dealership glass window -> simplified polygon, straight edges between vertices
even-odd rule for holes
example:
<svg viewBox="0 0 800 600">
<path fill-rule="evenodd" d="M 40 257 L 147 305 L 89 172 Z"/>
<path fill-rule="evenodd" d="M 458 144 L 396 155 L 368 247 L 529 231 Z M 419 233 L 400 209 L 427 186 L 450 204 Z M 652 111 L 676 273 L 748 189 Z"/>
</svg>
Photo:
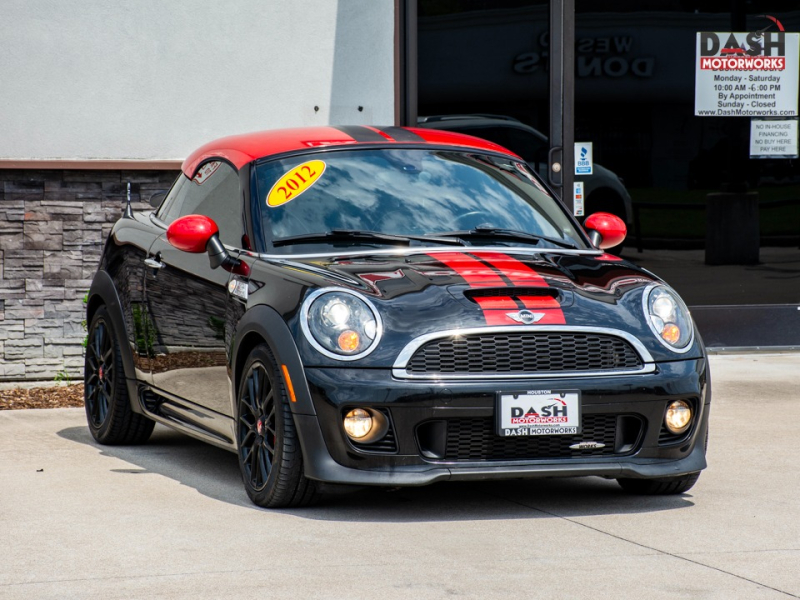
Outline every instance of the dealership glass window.
<svg viewBox="0 0 800 600">
<path fill-rule="evenodd" d="M 575 103 L 575 141 L 593 141 L 594 161 L 623 179 L 635 210 L 622 256 L 659 274 L 675 287 L 697 314 L 736 307 L 798 306 L 800 295 L 800 161 L 785 159 L 749 159 L 749 117 L 699 117 L 694 115 L 695 39 L 697 31 L 754 31 L 775 25 L 761 15 L 775 15 L 788 32 L 800 32 L 800 10 L 795 2 L 733 2 L 726 0 L 690 1 L 576 0 Z M 548 83 L 548 3 L 468 0 L 456 3 L 437 0 L 420 0 L 419 21 L 419 115 L 473 113 L 512 116 L 546 134 L 549 130 Z M 750 239 L 758 258 L 750 264 L 706 264 L 712 243 L 741 244 L 754 218 L 758 231 Z M 739 204 L 748 204 L 752 217 L 728 220 Z M 591 213 L 599 197 L 586 198 L 586 212 Z"/>
</svg>

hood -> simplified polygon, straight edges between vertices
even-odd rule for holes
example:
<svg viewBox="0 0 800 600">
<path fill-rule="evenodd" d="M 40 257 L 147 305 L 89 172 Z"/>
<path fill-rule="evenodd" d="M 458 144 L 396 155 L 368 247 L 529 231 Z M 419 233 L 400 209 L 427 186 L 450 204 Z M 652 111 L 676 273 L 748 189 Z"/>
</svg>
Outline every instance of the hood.
<svg viewBox="0 0 800 600">
<path fill-rule="evenodd" d="M 656 339 L 645 320 L 642 305 L 643 292 L 647 286 L 662 282 L 648 272 L 613 255 L 579 255 L 554 251 L 526 252 L 495 250 L 445 250 L 437 248 L 389 255 L 349 256 L 279 261 L 295 277 L 305 275 L 309 291 L 321 287 L 351 288 L 369 298 L 381 314 L 385 332 L 378 349 L 363 360 L 365 366 L 391 366 L 401 348 L 419 336 L 440 331 L 495 326 L 563 326 L 616 329 L 629 333 L 641 340 L 657 361 L 696 357 L 699 351 L 679 355 L 671 352 Z"/>
</svg>

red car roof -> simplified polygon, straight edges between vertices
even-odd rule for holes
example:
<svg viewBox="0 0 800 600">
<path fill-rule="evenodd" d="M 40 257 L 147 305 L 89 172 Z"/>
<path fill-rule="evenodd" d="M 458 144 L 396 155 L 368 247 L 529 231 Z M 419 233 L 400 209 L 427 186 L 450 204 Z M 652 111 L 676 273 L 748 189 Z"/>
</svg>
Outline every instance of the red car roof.
<svg viewBox="0 0 800 600">
<path fill-rule="evenodd" d="M 198 167 L 208 159 L 219 157 L 227 160 L 238 169 L 257 158 L 293 151 L 325 146 L 403 143 L 430 144 L 461 147 L 516 155 L 499 145 L 476 137 L 452 132 L 429 129 L 392 127 L 379 128 L 363 126 L 324 126 L 264 131 L 222 138 L 208 143 L 193 152 L 183 163 L 182 170 L 189 177 L 193 177 Z"/>
</svg>

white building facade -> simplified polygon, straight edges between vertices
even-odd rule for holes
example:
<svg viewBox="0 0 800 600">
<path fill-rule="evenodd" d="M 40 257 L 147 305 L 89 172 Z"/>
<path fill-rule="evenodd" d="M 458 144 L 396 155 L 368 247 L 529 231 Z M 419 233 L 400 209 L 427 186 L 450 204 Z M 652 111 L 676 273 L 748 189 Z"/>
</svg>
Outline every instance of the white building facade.
<svg viewBox="0 0 800 600">
<path fill-rule="evenodd" d="M 8 0 L 0 24 L 0 256 L 0 381 L 51 379 L 59 375 L 78 378 L 82 371 L 83 303 L 107 235 L 123 209 L 129 187 L 135 208 L 146 208 L 151 194 L 169 187 L 185 155 L 213 138 L 263 129 L 331 124 L 394 124 L 397 120 L 398 57 L 396 43 L 399 3 L 394 0 L 237 0 L 233 2 L 133 0 L 122 4 L 97 0 Z"/>
</svg>

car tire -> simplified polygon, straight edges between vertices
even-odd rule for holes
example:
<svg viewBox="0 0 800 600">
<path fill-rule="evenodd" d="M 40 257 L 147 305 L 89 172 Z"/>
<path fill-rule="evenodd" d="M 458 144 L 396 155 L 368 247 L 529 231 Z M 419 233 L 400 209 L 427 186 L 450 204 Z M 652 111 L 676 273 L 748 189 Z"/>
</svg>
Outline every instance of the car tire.
<svg viewBox="0 0 800 600">
<path fill-rule="evenodd" d="M 264 508 L 281 508 L 307 506 L 317 501 L 319 496 L 317 483 L 305 477 L 303 473 L 303 458 L 288 400 L 285 383 L 273 354 L 267 345 L 261 344 L 251 351 L 244 366 L 237 395 L 237 414 L 236 429 L 237 451 L 240 469 L 247 494 L 253 503 Z"/>
<path fill-rule="evenodd" d="M 84 373 L 84 397 L 87 420 L 90 432 L 96 441 L 105 445 L 127 445 L 142 444 L 149 439 L 155 424 L 153 420 L 132 411 L 126 380 L 124 376 L 120 346 L 106 306 L 101 306 L 94 314 L 88 331 Z"/>
<path fill-rule="evenodd" d="M 684 493 L 693 487 L 700 476 L 700 472 L 697 472 L 675 477 L 671 477 L 647 479 L 634 479 L 622 478 L 616 480 L 624 491 L 632 494 L 641 495 L 672 495 Z"/>
</svg>

